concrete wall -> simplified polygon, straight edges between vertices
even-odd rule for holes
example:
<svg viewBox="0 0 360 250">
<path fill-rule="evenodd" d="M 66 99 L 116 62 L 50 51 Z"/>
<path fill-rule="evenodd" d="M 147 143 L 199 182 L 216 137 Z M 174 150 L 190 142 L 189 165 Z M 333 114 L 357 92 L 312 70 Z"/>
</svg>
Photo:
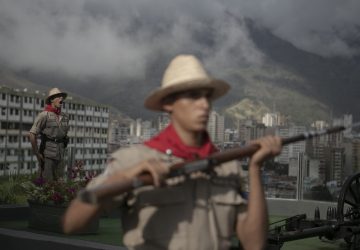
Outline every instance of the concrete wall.
<svg viewBox="0 0 360 250">
<path fill-rule="evenodd" d="M 63 249 L 70 250 L 127 250 L 123 247 L 110 245 L 80 240 L 65 238 L 67 237 L 60 237 L 50 236 L 21 231 L 0 228 L 0 235 L 1 249 L 12 250 L 26 249 L 27 250 L 65 250 Z"/>
<path fill-rule="evenodd" d="M 314 217 L 316 207 L 319 207 L 320 215 L 320 219 L 326 219 L 326 216 L 328 207 L 337 207 L 337 204 L 338 203 L 307 200 L 280 199 L 276 198 L 277 199 L 267 199 L 268 208 L 270 216 L 271 215 L 285 216 L 287 217 L 305 213 L 308 219 L 313 219 Z"/>
<path fill-rule="evenodd" d="M 101 250 L 127 250 L 123 247 L 103 244 L 93 242 L 71 239 L 64 237 L 57 237 L 44 235 L 21 231 L 0 228 L 0 235 L 1 249 L 12 250 L 24 249 L 31 250 L 49 250 L 47 249 L 56 250 Z M 308 219 L 313 219 L 315 208 L 319 207 L 321 219 L 326 219 L 326 214 L 328 207 L 336 207 L 337 203 L 303 200 L 273 199 L 267 199 L 269 214 L 287 217 L 305 213 Z"/>
</svg>

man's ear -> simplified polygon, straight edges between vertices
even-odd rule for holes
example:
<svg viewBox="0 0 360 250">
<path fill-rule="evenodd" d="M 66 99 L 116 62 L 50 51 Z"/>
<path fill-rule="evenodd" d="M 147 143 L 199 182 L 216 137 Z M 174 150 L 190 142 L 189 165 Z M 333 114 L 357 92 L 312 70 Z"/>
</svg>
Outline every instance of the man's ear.
<svg viewBox="0 0 360 250">
<path fill-rule="evenodd" d="M 164 111 L 168 112 L 166 113 L 171 113 L 173 109 L 173 105 L 171 104 L 163 104 L 163 106 L 162 106 Z"/>
</svg>

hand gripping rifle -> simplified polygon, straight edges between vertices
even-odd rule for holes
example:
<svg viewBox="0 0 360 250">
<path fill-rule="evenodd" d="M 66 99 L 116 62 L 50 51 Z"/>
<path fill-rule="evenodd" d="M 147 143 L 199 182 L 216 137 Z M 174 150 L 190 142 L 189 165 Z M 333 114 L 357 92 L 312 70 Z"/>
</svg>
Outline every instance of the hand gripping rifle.
<svg viewBox="0 0 360 250">
<path fill-rule="evenodd" d="M 233 160 L 239 159 L 250 156 L 256 152 L 259 148 L 259 146 L 255 144 L 251 144 L 246 146 L 227 150 L 215 153 L 203 159 L 183 162 L 174 164 L 170 166 L 170 172 L 167 178 L 184 175 L 188 175 L 193 172 L 202 171 L 207 171 L 222 163 Z M 101 186 L 93 188 L 81 190 L 78 194 L 78 197 L 81 201 L 92 204 L 97 204 L 105 201 L 113 197 L 132 190 L 139 187 L 153 184 L 153 177 L 148 173 L 144 173 L 130 180 L 122 180 L 121 182 L 113 184 L 105 184 Z M 287 138 L 282 138 L 282 145 L 286 145 L 292 143 L 317 137 L 328 134 L 337 133 L 353 127 L 360 126 L 359 122 L 348 127 L 342 126 L 337 126 L 318 131 L 311 131 Z"/>
</svg>

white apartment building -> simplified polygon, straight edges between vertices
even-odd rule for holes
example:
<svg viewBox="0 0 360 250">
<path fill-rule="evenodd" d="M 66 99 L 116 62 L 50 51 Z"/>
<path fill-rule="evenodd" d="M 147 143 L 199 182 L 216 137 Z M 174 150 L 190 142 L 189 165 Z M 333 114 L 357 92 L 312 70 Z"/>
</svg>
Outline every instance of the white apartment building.
<svg viewBox="0 0 360 250">
<path fill-rule="evenodd" d="M 8 87 L 0 86 L 0 175 L 34 173 L 38 167 L 36 158 L 33 154 L 28 135 L 30 129 L 36 116 L 44 109 L 44 100 L 47 94 L 36 91 L 13 89 Z M 70 129 L 68 135 L 70 139 L 66 154 L 67 164 L 76 160 L 83 160 L 86 170 L 99 170 L 103 168 L 107 159 L 107 138 L 109 118 L 109 108 L 104 105 L 74 97 L 68 96 L 64 104 L 63 111 L 69 115 L 70 121 Z"/>
<path fill-rule="evenodd" d="M 267 113 L 263 116 L 262 121 L 262 123 L 267 127 L 271 127 L 278 126 L 278 113 Z"/>
<path fill-rule="evenodd" d="M 311 127 L 315 129 L 316 130 L 321 130 L 327 128 L 329 126 L 327 122 L 322 120 L 316 120 L 318 121 L 314 121 L 311 125 Z"/>
<path fill-rule="evenodd" d="M 280 113 L 281 112 L 273 112 L 271 113 L 265 113 L 265 114 L 262 118 L 262 123 L 267 127 L 286 126 L 288 123 L 289 117 Z"/>
<path fill-rule="evenodd" d="M 130 129 L 129 144 L 138 144 L 150 139 L 151 138 L 159 132 L 155 126 L 154 127 L 155 122 L 148 120 L 142 120 L 141 118 L 135 119 L 137 120 L 132 121 L 130 125 Z"/>
</svg>

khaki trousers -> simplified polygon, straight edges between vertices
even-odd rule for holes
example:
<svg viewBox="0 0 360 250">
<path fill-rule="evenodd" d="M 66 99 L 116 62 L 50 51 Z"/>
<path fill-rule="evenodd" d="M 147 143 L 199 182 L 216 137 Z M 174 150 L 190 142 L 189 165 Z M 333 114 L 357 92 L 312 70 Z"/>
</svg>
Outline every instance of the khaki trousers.
<svg viewBox="0 0 360 250">
<path fill-rule="evenodd" d="M 44 164 L 44 169 L 42 175 L 45 179 L 50 181 L 55 180 L 57 180 L 64 177 L 64 162 L 61 160 L 57 160 L 46 158 L 45 157 Z"/>
</svg>

